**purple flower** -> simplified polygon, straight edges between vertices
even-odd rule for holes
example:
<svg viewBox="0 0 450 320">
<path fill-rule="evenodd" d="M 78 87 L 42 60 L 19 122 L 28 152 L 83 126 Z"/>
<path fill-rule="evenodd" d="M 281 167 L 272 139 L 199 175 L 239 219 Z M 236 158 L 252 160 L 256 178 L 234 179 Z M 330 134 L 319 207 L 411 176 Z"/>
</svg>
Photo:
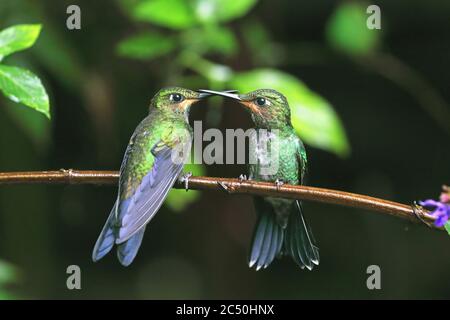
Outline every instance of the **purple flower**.
<svg viewBox="0 0 450 320">
<path fill-rule="evenodd" d="M 441 227 L 446 223 L 449 218 L 450 214 L 450 204 L 445 203 L 437 201 L 430 199 L 423 201 L 419 201 L 419 204 L 428 210 L 431 210 L 430 215 L 436 218 L 437 219 L 433 222 L 437 227 Z"/>
</svg>

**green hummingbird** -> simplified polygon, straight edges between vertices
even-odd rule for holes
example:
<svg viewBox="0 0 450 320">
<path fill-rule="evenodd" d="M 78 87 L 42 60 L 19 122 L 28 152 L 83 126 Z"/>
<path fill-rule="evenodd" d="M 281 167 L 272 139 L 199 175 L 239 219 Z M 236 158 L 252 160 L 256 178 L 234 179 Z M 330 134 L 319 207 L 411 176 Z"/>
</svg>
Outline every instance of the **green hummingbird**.
<svg viewBox="0 0 450 320">
<path fill-rule="evenodd" d="M 152 219 L 162 204 L 169 191 L 180 175 L 185 162 L 190 154 L 192 139 L 192 129 L 188 122 L 189 111 L 192 104 L 209 95 L 178 87 L 163 88 L 155 95 L 151 101 L 148 115 L 136 128 L 129 142 L 120 168 L 120 172 L 117 199 L 103 228 L 93 250 L 92 257 L 94 262 L 102 258 L 117 244 L 117 257 L 122 265 L 127 266 L 131 264 L 139 249 L 147 223 Z"/>
<path fill-rule="evenodd" d="M 271 89 L 261 89 L 245 94 L 236 94 L 229 92 L 222 92 L 207 90 L 199 90 L 205 93 L 220 95 L 236 100 L 250 112 L 257 134 L 252 136 L 249 146 L 249 155 L 253 155 L 256 160 L 249 164 L 249 179 L 260 181 L 274 182 L 278 185 L 282 183 L 286 183 L 295 185 L 303 183 L 307 167 L 307 157 L 304 145 L 296 133 L 291 123 L 290 107 L 286 98 L 280 93 Z M 250 268 L 254 267 L 258 270 L 269 266 L 276 257 L 283 254 L 290 255 L 293 259 L 302 269 L 305 267 L 310 270 L 319 263 L 319 252 L 311 230 L 303 214 L 303 209 L 300 201 L 273 197 L 254 197 L 254 204 L 258 219 L 253 235 L 249 263 Z M 258 133 L 266 132 L 266 139 Z M 246 179 L 245 175 L 240 177 Z M 276 170 L 267 170 L 271 168 Z"/>
</svg>

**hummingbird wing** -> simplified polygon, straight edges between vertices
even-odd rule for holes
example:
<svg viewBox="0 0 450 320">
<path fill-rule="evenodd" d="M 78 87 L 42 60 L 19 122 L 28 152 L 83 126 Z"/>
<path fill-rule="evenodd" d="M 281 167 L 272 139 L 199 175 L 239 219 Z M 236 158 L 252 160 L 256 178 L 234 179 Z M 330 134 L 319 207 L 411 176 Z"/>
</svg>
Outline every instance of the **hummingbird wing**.
<svg viewBox="0 0 450 320">
<path fill-rule="evenodd" d="M 299 175 L 300 184 L 303 184 L 307 173 L 307 159 L 306 150 L 302 141 L 298 138 L 297 141 L 298 141 L 297 148 L 297 158 L 299 162 L 300 172 L 299 171 L 300 177 Z"/>
<path fill-rule="evenodd" d="M 154 156 L 154 160 L 152 168 L 144 177 L 132 196 L 127 199 L 121 201 L 121 209 L 119 214 L 119 218 L 121 225 L 117 236 L 116 243 L 119 244 L 125 242 L 145 226 L 150 221 L 161 206 L 165 198 L 181 172 L 190 150 L 191 144 L 191 139 L 180 139 L 178 138 L 173 141 L 160 141 L 154 145 L 151 151 Z M 183 155 L 182 158 L 173 156 L 181 151 Z"/>
<path fill-rule="evenodd" d="M 285 240 L 285 247 L 286 253 L 291 255 L 295 262 L 302 268 L 306 266 L 311 271 L 314 265 L 319 265 L 319 253 L 314 236 L 313 235 L 311 229 L 304 216 L 301 201 L 295 200 L 291 205 L 290 210 L 289 221 L 286 229 Z"/>
<path fill-rule="evenodd" d="M 312 269 L 314 264 L 319 265 L 319 253 L 317 245 L 311 229 L 304 215 L 301 201 L 296 200 L 291 205 L 288 225 L 286 230 L 285 241 L 286 252 L 291 255 L 295 262 L 302 268 L 305 266 L 310 270 Z M 304 184 L 303 183 L 307 169 L 307 160 L 305 147 L 300 139 L 297 139 L 297 160 L 299 163 L 299 172 L 300 184 Z"/>
<path fill-rule="evenodd" d="M 118 201 L 117 199 L 104 226 L 97 240 L 93 250 L 92 256 L 92 260 L 95 262 L 99 260 L 105 256 L 112 248 L 115 242 L 115 238 L 114 229 L 115 219 L 117 208 Z"/>
</svg>

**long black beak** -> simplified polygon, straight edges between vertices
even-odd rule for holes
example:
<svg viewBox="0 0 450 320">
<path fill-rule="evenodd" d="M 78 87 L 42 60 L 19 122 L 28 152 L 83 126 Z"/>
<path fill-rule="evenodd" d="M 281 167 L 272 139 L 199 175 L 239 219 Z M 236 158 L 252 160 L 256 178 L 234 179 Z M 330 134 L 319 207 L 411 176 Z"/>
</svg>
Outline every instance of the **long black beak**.
<svg viewBox="0 0 450 320">
<path fill-rule="evenodd" d="M 200 94 L 200 98 L 203 98 L 215 95 L 231 98 L 232 99 L 241 101 L 241 99 L 237 93 L 238 92 L 237 90 L 217 91 L 203 89 L 199 89 L 198 91 Z"/>
</svg>

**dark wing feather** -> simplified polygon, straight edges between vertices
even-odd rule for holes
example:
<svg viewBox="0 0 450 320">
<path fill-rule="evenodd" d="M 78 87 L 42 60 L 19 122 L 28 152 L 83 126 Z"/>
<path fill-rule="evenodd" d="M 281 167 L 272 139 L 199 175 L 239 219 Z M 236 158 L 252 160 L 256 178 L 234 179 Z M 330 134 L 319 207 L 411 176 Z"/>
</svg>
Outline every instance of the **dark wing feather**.
<svg viewBox="0 0 450 320">
<path fill-rule="evenodd" d="M 141 183 L 132 196 L 125 201 L 129 202 L 125 209 L 120 214 L 121 225 L 116 243 L 119 244 L 124 242 L 134 235 L 150 221 L 161 206 L 165 198 L 181 172 L 184 165 L 184 161 L 174 161 L 172 158 L 172 151 L 181 146 L 184 150 L 190 150 L 190 140 L 184 146 L 176 145 L 172 147 L 160 143 L 156 144 L 152 151 L 155 157 L 154 164 L 151 171 L 144 176 Z"/>
<path fill-rule="evenodd" d="M 305 148 L 303 143 L 298 137 L 297 144 L 297 159 L 299 162 L 299 176 L 300 174 L 299 180 L 302 185 L 305 183 L 307 172 L 307 157 Z"/>
<path fill-rule="evenodd" d="M 129 266 L 133 261 L 136 256 L 141 244 L 145 230 L 145 226 L 135 234 L 126 241 L 122 243 L 117 246 L 117 256 L 120 262 L 124 266 Z"/>
<path fill-rule="evenodd" d="M 254 231 L 249 260 L 249 266 L 251 267 L 255 266 L 256 270 L 267 267 L 272 263 L 274 259 L 280 252 L 282 247 L 284 235 L 284 229 L 276 222 L 276 215 L 273 206 L 262 198 L 256 197 L 254 202 L 258 217 L 258 221 Z"/>
<path fill-rule="evenodd" d="M 291 212 L 289 218 L 289 222 L 286 231 L 286 247 L 287 253 L 291 255 L 295 262 L 302 268 L 306 266 L 311 271 L 314 265 L 319 265 L 319 254 L 318 249 L 311 231 L 305 218 L 302 211 L 303 211 L 300 201 L 294 201 L 291 206 Z"/>
<path fill-rule="evenodd" d="M 95 262 L 99 260 L 105 256 L 112 248 L 115 242 L 115 234 L 114 232 L 116 220 L 116 214 L 118 201 L 116 201 L 104 226 L 97 240 L 93 250 L 92 256 L 92 260 Z"/>
</svg>

